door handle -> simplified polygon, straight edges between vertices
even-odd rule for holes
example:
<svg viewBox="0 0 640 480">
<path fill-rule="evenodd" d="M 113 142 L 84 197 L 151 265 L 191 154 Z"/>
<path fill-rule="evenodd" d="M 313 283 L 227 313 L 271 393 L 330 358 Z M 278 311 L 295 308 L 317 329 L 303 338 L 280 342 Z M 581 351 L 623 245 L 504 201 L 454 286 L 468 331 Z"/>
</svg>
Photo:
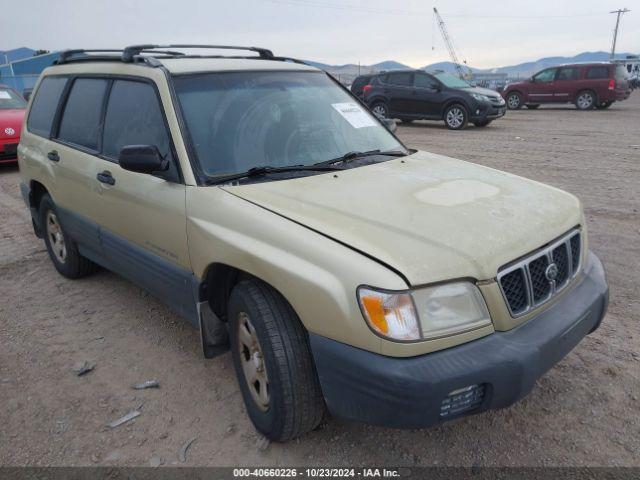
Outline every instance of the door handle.
<svg viewBox="0 0 640 480">
<path fill-rule="evenodd" d="M 104 171 L 102 172 L 97 174 L 96 179 L 102 183 L 110 185 L 115 185 L 116 181 L 109 171 Z"/>
<path fill-rule="evenodd" d="M 60 160 L 60 158 L 57 152 L 57 151 L 54 150 L 47 153 L 47 156 L 49 160 L 55 162 L 59 162 Z"/>
</svg>

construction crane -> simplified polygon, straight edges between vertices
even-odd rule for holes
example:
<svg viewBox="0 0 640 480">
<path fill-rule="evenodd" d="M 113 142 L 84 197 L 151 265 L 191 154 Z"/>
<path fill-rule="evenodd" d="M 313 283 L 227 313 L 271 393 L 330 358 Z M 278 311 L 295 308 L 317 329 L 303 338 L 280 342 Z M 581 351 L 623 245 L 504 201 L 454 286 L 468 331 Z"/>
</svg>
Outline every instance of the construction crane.
<svg viewBox="0 0 640 480">
<path fill-rule="evenodd" d="M 460 63 L 456 53 L 451 39 L 447 31 L 445 23 L 438 11 L 435 7 L 433 9 L 435 17 L 438 23 L 443 39 L 455 68 L 458 75 L 461 79 L 466 80 L 470 78 L 472 74 L 471 69 L 467 66 Z"/>
</svg>

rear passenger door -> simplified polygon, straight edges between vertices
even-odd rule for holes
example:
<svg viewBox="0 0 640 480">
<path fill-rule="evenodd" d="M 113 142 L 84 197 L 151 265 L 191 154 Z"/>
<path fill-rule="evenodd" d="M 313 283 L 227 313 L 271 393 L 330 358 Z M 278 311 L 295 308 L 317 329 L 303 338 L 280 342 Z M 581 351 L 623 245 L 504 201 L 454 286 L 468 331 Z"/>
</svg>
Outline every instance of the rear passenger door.
<svg viewBox="0 0 640 480">
<path fill-rule="evenodd" d="M 572 101 L 579 86 L 580 69 L 577 67 L 560 67 L 556 76 L 554 93 L 555 101 L 560 102 L 568 102 Z"/>
<path fill-rule="evenodd" d="M 389 108 L 392 114 L 400 115 L 405 114 L 411 114 L 415 109 L 414 105 L 415 101 L 413 94 L 414 89 L 413 84 L 413 72 L 391 72 L 386 77 L 386 82 L 383 86 L 385 95 L 389 100 Z"/>
</svg>

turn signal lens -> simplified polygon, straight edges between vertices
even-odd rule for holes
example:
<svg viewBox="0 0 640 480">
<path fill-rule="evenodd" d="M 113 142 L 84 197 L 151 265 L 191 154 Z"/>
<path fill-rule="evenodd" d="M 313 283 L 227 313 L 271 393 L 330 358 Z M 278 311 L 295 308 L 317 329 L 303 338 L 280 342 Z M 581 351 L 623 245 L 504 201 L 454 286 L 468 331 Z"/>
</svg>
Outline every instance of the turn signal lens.
<svg viewBox="0 0 640 480">
<path fill-rule="evenodd" d="M 408 292 L 386 292 L 376 291 L 362 286 L 358 291 L 359 302 L 365 318 L 369 326 L 380 335 L 395 340 L 408 341 L 419 340 L 421 337 L 419 324 L 412 298 Z"/>
</svg>

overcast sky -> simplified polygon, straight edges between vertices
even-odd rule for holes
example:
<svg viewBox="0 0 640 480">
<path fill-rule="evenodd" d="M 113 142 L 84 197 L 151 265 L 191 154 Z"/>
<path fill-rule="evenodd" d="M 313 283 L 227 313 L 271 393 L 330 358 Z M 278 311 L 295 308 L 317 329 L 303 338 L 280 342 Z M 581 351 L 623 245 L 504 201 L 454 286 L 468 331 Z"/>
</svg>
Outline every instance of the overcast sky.
<svg viewBox="0 0 640 480">
<path fill-rule="evenodd" d="M 459 54 L 469 65 L 484 68 L 514 64 L 546 56 L 573 55 L 583 51 L 610 50 L 615 17 L 608 11 L 627 6 L 633 10 L 622 18 L 617 51 L 640 52 L 640 0 L 559 0 L 513 1 L 443 0 L 437 3 L 425 0 L 83 0 L 0 0 L 0 50 L 24 46 L 54 50 L 69 48 L 119 47 L 139 43 L 200 43 L 268 46 L 278 54 L 334 64 L 355 63 L 369 64 L 392 58 L 416 68 L 449 58 L 432 13 L 433 6 L 438 7 L 446 22 Z"/>
</svg>

